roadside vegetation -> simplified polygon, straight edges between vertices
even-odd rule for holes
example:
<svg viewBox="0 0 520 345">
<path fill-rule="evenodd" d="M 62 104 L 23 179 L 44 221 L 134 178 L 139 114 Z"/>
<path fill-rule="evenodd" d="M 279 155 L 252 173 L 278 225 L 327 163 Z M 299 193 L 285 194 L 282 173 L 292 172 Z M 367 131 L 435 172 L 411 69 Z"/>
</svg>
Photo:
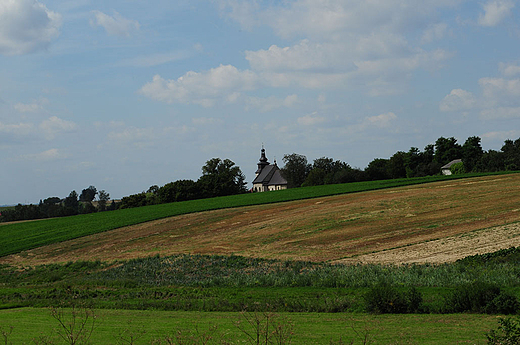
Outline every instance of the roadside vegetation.
<svg viewBox="0 0 520 345">
<path fill-rule="evenodd" d="M 345 265 L 292 261 L 257 259 L 234 256 L 179 255 L 164 257 L 158 256 L 113 263 L 93 262 L 76 262 L 29 267 L 21 269 L 5 265 L 0 268 L 0 308 L 31 307 L 46 307 L 67 301 L 90 303 L 97 308 L 214 311 L 241 311 L 248 308 L 260 311 L 293 312 L 358 312 L 387 313 L 446 313 L 469 312 L 499 314 L 516 314 L 519 310 L 520 282 L 518 278 L 520 271 L 520 248 L 512 248 L 491 254 L 471 257 L 450 264 L 436 265 L 387 266 L 379 265 Z"/>
</svg>

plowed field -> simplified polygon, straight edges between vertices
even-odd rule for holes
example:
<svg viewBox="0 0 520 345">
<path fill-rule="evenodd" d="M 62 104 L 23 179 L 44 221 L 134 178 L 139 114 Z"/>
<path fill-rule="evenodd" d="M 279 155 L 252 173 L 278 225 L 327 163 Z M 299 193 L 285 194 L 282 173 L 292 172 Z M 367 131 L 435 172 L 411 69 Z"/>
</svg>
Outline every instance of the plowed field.
<svg viewBox="0 0 520 345">
<path fill-rule="evenodd" d="M 180 253 L 229 254 L 267 258 L 356 263 L 378 262 L 383 263 L 434 263 L 449 262 L 466 256 L 520 245 L 520 174 L 512 174 L 433 183 L 399 188 L 290 202 L 189 214 L 114 230 L 78 239 L 47 246 L 1 258 L 0 263 L 28 265 L 79 260 L 106 260 L 127 259 L 159 254 L 164 255 Z"/>
</svg>

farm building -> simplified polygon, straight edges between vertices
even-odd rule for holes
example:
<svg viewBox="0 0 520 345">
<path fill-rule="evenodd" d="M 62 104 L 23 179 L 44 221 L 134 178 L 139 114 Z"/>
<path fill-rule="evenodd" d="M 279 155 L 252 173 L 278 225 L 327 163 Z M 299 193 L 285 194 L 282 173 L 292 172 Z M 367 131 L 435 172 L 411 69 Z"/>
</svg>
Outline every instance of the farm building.
<svg viewBox="0 0 520 345">
<path fill-rule="evenodd" d="M 276 163 L 275 159 L 274 164 L 270 164 L 267 159 L 265 154 L 265 150 L 262 146 L 261 152 L 261 156 L 258 163 L 258 168 L 256 172 L 256 176 L 253 182 L 253 192 L 260 192 L 278 190 L 287 189 L 287 181 L 283 177 L 279 168 Z"/>
<path fill-rule="evenodd" d="M 441 167 L 441 171 L 443 175 L 450 175 L 452 174 L 450 169 L 451 169 L 452 166 L 457 163 L 461 163 L 463 161 L 460 159 L 456 159 L 454 160 L 453 160 L 447 164 Z"/>
</svg>

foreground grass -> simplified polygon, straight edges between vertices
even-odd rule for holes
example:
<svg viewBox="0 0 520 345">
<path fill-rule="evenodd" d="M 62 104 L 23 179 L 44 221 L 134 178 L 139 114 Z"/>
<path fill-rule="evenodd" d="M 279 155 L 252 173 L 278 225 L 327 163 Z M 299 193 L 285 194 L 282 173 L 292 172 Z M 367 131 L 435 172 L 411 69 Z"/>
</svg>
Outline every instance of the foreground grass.
<svg viewBox="0 0 520 345">
<path fill-rule="evenodd" d="M 520 248 L 511 248 L 492 253 L 468 257 L 455 263 L 439 265 L 386 266 L 380 265 L 349 265 L 258 259 L 232 256 L 177 255 L 165 257 L 156 256 L 111 264 L 100 262 L 72 262 L 65 264 L 54 264 L 22 269 L 6 265 L 0 266 L 0 309 L 23 307 L 47 307 L 60 304 L 87 303 L 93 307 L 107 309 L 176 310 L 210 312 L 218 311 L 235 312 L 253 308 L 281 312 L 367 312 L 365 298 L 366 292 L 382 283 L 404 292 L 414 286 L 423 297 L 421 309 L 423 313 L 449 313 L 454 310 L 449 298 L 457 288 L 476 282 L 495 285 L 507 294 L 520 297 Z"/>
<path fill-rule="evenodd" d="M 484 176 L 484 174 L 472 174 L 472 175 L 446 176 L 433 176 L 418 178 L 401 179 L 318 186 L 285 190 L 267 193 L 251 193 L 222 197 L 148 206 L 137 208 L 59 218 L 12 224 L 0 224 L 0 257 L 43 246 L 118 228 L 178 215 L 220 209 L 290 201 L 342 194 L 389 188 L 462 178 Z"/>
<path fill-rule="evenodd" d="M 371 344 L 485 344 L 485 333 L 496 326 L 497 316 L 468 314 L 446 315 L 379 315 L 357 314 L 297 313 L 282 314 L 286 325 L 292 323 L 293 329 L 292 344 L 328 344 L 332 341 L 337 342 L 341 339 L 346 343 L 363 344 L 362 339 L 366 334 Z M 96 327 L 92 335 L 91 342 L 95 344 L 116 344 L 121 333 L 138 335 L 146 331 L 135 344 L 149 344 L 154 340 L 180 332 L 184 334 L 209 334 L 215 338 L 223 337 L 233 344 L 245 343 L 247 339 L 245 335 L 237 326 L 237 322 L 244 324 L 244 316 L 240 313 L 213 312 L 209 313 L 112 310 L 95 310 L 97 321 Z M 24 308 L 0 311 L 0 324 L 3 328 L 14 327 L 9 339 L 14 344 L 32 344 L 33 339 L 43 336 L 51 337 L 57 340 L 55 330 L 57 326 L 48 309 Z"/>
</svg>

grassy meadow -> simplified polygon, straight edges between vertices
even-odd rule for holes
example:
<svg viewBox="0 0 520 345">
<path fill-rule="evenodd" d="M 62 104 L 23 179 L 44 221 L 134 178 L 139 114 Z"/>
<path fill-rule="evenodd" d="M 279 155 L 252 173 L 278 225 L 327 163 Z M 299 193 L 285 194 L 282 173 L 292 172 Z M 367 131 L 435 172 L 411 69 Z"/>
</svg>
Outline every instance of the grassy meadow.
<svg viewBox="0 0 520 345">
<path fill-rule="evenodd" d="M 496 326 L 497 316 L 469 314 L 427 315 L 389 315 L 306 313 L 281 313 L 274 316 L 283 321 L 285 326 L 292 334 L 289 338 L 293 344 L 486 344 L 485 333 Z M 211 312 L 205 313 L 177 311 L 168 312 L 131 310 L 94 310 L 96 317 L 96 324 L 90 340 L 94 344 L 129 344 L 130 337 L 134 337 L 134 344 L 169 344 L 164 340 L 168 337 L 177 340 L 172 344 L 243 344 L 251 341 L 242 330 L 253 331 L 246 326 L 245 314 L 234 312 Z M 23 308 L 19 309 L 0 311 L 0 327 L 7 330 L 10 325 L 14 327 L 8 339 L 14 344 L 34 344 L 33 339 L 49 339 L 55 344 L 61 344 L 56 333 L 57 324 L 48 309 Z"/>
</svg>

